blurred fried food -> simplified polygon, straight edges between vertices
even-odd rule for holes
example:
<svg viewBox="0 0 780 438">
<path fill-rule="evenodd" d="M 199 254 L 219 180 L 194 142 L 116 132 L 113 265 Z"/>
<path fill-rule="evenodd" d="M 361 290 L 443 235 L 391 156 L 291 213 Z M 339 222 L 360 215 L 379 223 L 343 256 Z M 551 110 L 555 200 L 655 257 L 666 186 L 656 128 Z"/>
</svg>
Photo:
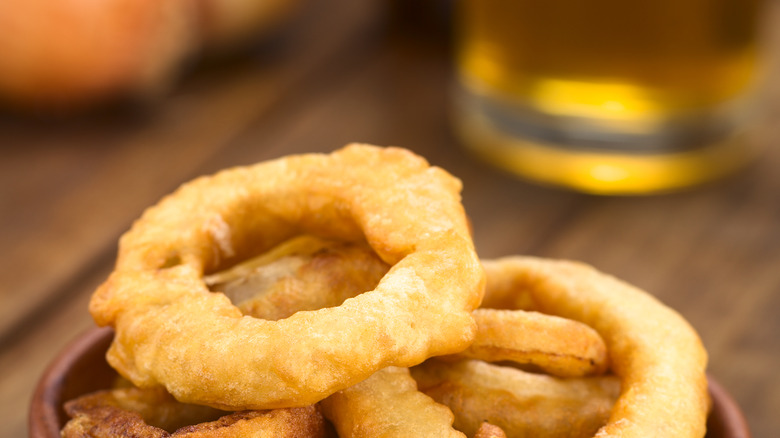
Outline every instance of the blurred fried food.
<svg viewBox="0 0 780 438">
<path fill-rule="evenodd" d="M 27 109 L 66 110 L 92 105 L 115 98 L 135 96 L 141 98 L 159 94 L 175 80 L 183 63 L 195 54 L 223 49 L 274 28 L 288 16 L 299 0 L 114 0 L 92 1 L 64 0 L 0 1 L 0 99 Z"/>
<path fill-rule="evenodd" d="M 116 269 L 94 295 L 89 308 L 98 323 L 116 326 L 116 336 L 107 356 L 111 365 L 140 388 L 121 388 L 85 396 L 65 406 L 73 418 L 63 430 L 64 436 L 130 436 L 175 436 L 180 437 L 291 436 L 296 428 L 303 436 L 382 437 L 635 437 L 703 438 L 709 404 L 705 371 L 707 356 L 696 333 L 683 318 L 645 292 L 579 263 L 519 256 L 478 261 L 459 196 L 460 181 L 405 150 L 353 144 L 330 155 L 302 154 L 193 180 L 146 212 L 122 238 Z"/>
</svg>

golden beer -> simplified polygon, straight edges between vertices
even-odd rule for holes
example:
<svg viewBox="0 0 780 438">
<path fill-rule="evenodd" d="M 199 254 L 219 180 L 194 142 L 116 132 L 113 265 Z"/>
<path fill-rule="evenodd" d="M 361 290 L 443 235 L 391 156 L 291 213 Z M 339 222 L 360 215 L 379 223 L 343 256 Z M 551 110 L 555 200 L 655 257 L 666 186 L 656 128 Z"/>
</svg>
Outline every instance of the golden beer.
<svg viewBox="0 0 780 438">
<path fill-rule="evenodd" d="M 749 152 L 740 133 L 748 113 L 749 91 L 755 79 L 758 50 L 758 0 L 459 0 L 456 18 L 459 83 L 456 125 L 468 146 L 501 166 L 538 180 L 598 193 L 637 193 L 672 189 L 704 181 L 729 172 L 748 159 Z"/>
</svg>

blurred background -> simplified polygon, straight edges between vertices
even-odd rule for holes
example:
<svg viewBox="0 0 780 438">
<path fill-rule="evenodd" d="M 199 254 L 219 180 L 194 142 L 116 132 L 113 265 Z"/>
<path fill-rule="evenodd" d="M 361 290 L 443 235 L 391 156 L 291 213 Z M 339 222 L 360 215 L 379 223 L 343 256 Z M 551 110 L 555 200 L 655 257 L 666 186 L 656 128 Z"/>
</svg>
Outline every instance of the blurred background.
<svg viewBox="0 0 780 438">
<path fill-rule="evenodd" d="M 28 402 L 37 379 L 54 356 L 72 338 L 93 324 L 86 308 L 89 296 L 111 271 L 118 238 L 147 207 L 188 179 L 224 168 L 302 152 L 328 152 L 352 141 L 408 147 L 464 181 L 463 200 L 473 225 L 475 243 L 482 258 L 521 254 L 582 260 L 647 290 L 681 313 L 697 328 L 710 354 L 710 372 L 737 399 L 756 437 L 773 436 L 780 427 L 780 381 L 775 371 L 780 364 L 780 157 L 779 100 L 774 54 L 779 46 L 777 1 L 690 1 L 674 21 L 662 20 L 677 4 L 643 10 L 630 21 L 620 21 L 624 2 L 438 1 L 278 0 L 263 8 L 181 0 L 166 2 L 112 0 L 98 10 L 71 12 L 74 2 L 0 2 L 0 348 L 0 416 L 9 436 L 25 436 Z"/>
</svg>

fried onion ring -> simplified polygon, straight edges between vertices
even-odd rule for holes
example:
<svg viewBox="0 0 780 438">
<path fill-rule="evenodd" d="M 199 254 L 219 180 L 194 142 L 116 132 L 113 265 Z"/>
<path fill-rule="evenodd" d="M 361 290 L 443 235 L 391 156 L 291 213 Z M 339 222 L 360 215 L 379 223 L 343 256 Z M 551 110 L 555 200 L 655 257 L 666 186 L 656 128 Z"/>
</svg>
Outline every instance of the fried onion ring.
<svg viewBox="0 0 780 438">
<path fill-rule="evenodd" d="M 208 276 L 205 280 L 214 289 L 225 293 L 245 314 L 266 319 L 281 319 L 303 309 L 315 310 L 322 307 L 340 305 L 344 300 L 376 286 L 389 268 L 367 246 L 347 243 L 307 236 L 299 236 L 281 244 L 267 253 L 222 272 Z M 419 391 L 407 368 L 388 367 L 378 371 L 365 380 L 335 393 L 320 402 L 324 414 L 332 423 L 341 438 L 372 438 L 377 436 L 406 438 L 416 436 L 466 438 L 463 434 L 452 429 L 453 415 L 451 411 Z"/>
<path fill-rule="evenodd" d="M 454 353 L 468 347 L 476 331 L 471 312 L 480 303 L 485 275 L 474 250 L 465 213 L 460 202 L 460 181 L 407 150 L 354 144 L 328 155 L 312 154 L 287 157 L 249 167 L 235 168 L 191 181 L 147 211 L 121 239 L 115 270 L 93 296 L 89 308 L 98 325 L 112 325 L 117 332 L 106 358 L 115 369 L 139 387 L 162 385 L 180 401 L 206 405 L 225 410 L 263 409 L 309 405 L 363 380 L 386 366 L 413 366 L 432 356 Z M 301 233 L 353 242 L 366 242 L 391 269 L 374 289 L 347 300 L 339 306 L 297 313 L 278 322 L 243 316 L 224 294 L 210 293 L 202 277 L 251 257 Z"/>
<path fill-rule="evenodd" d="M 563 379 L 541 374 L 526 372 L 512 367 L 496 365 L 477 360 L 465 360 L 453 363 L 432 359 L 410 370 L 421 390 L 438 402 L 451 408 L 455 416 L 454 426 L 471 437 L 485 421 L 500 427 L 508 436 L 551 438 L 563 436 L 574 438 L 585 438 L 593 435 L 606 421 L 619 391 L 619 382 L 615 376 L 601 376 Z"/>
<path fill-rule="evenodd" d="M 621 379 L 621 392 L 607 424 L 597 432 L 596 437 L 644 438 L 648 436 L 691 437 L 702 438 L 705 434 L 709 401 L 705 371 L 707 355 L 696 332 L 680 315 L 643 291 L 583 264 L 518 256 L 483 262 L 488 278 L 483 306 L 497 308 L 511 308 L 531 302 L 539 311 L 580 321 L 594 328 L 604 339 L 607 345 L 611 370 Z"/>
<path fill-rule="evenodd" d="M 550 374 L 562 377 L 574 377 L 597 374 L 601 374 L 607 369 L 607 351 L 603 339 L 590 327 L 580 322 L 536 312 L 517 310 L 477 309 L 472 313 L 477 323 L 478 331 L 474 342 L 465 351 L 446 357 L 456 360 L 466 358 L 480 359 L 489 362 L 511 361 L 516 363 L 533 365 Z"/>
</svg>

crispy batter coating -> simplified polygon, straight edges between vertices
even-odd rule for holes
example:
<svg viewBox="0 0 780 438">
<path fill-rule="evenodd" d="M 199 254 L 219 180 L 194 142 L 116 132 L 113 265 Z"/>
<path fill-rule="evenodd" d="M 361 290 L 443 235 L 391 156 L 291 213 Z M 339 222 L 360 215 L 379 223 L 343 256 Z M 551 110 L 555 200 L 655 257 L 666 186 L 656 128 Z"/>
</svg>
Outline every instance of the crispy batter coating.
<svg viewBox="0 0 780 438">
<path fill-rule="evenodd" d="M 59 110 L 65 113 L 119 98 L 157 98 L 169 90 L 190 58 L 197 53 L 217 53 L 266 35 L 287 19 L 300 2 L 296 0 L 105 0 L 97 1 L 65 0 L 0 1 L 0 95 L 4 107 L 10 102 L 24 109 Z"/>
<path fill-rule="evenodd" d="M 482 261 L 489 277 L 483 305 L 495 308 L 513 308 L 530 302 L 539 311 L 580 321 L 594 328 L 604 339 L 607 345 L 611 370 L 621 379 L 621 392 L 607 424 L 597 433 L 598 437 L 644 438 L 650 436 L 702 438 L 705 434 L 709 401 L 706 376 L 707 354 L 696 332 L 680 315 L 643 291 L 580 263 L 524 257 L 510 257 L 498 260 Z"/>
<path fill-rule="evenodd" d="M 550 374 L 563 377 L 572 377 L 605 373 L 608 364 L 606 347 L 602 338 L 595 330 L 580 322 L 536 312 L 517 310 L 477 309 L 472 313 L 478 326 L 477 335 L 474 342 L 464 351 L 448 357 L 455 359 L 472 358 L 490 362 L 511 361 L 516 363 L 533 365 Z"/>
<path fill-rule="evenodd" d="M 93 296 L 89 308 L 98 325 L 112 325 L 117 333 L 107 356 L 111 365 L 140 388 L 162 385 L 179 400 L 229 410 L 307 406 L 362 380 L 386 366 L 412 366 L 432 356 L 459 352 L 472 342 L 476 328 L 470 312 L 481 302 L 485 275 L 474 250 L 459 193 L 461 186 L 459 180 L 404 149 L 351 145 L 329 155 L 315 154 L 292 156 L 248 167 L 235 168 L 191 181 L 147 211 L 121 239 L 116 269 Z M 366 242 L 390 268 L 375 289 L 343 302 L 340 306 L 297 313 L 278 322 L 245 316 L 225 295 L 210 292 L 202 277 L 261 253 L 300 233 L 353 242 Z"/>
<path fill-rule="evenodd" d="M 387 438 L 440 437 L 465 438 L 464 434 L 453 429 L 453 413 L 446 407 L 436 402 L 418 390 L 415 380 L 411 377 L 407 368 L 388 367 L 375 373 L 364 381 L 336 393 L 321 402 L 324 414 L 334 424 L 340 438 Z"/>
<path fill-rule="evenodd" d="M 317 238 L 312 236 L 300 236 L 282 244 L 267 253 L 228 270 L 209 276 L 205 281 L 228 295 L 246 314 L 267 319 L 280 319 L 302 310 L 315 310 L 318 306 L 339 305 L 344 300 L 374 287 L 389 268 L 367 246 Z M 323 420 L 318 411 L 304 410 L 264 414 L 265 420 L 255 420 L 259 415 L 253 411 L 231 413 L 205 406 L 180 403 L 162 387 L 138 388 L 120 379 L 116 388 L 87 394 L 66 403 L 66 412 L 74 417 L 63 430 L 63 437 L 93 436 L 99 438 L 114 436 L 169 436 L 168 431 L 175 431 L 173 436 L 205 437 L 284 436 L 323 437 Z M 299 429 L 286 428 L 286 425 L 296 425 L 295 418 Z"/>
<path fill-rule="evenodd" d="M 420 389 L 438 402 L 450 407 L 455 415 L 454 426 L 471 437 L 485 421 L 500 427 L 509 436 L 551 438 L 561 437 L 584 438 L 592 436 L 606 421 L 619 391 L 619 381 L 613 376 L 603 376 L 563 379 L 541 374 L 529 373 L 516 368 L 496 365 L 477 360 L 465 360 L 453 363 L 433 359 L 411 369 L 412 375 L 417 381 Z"/>
</svg>

